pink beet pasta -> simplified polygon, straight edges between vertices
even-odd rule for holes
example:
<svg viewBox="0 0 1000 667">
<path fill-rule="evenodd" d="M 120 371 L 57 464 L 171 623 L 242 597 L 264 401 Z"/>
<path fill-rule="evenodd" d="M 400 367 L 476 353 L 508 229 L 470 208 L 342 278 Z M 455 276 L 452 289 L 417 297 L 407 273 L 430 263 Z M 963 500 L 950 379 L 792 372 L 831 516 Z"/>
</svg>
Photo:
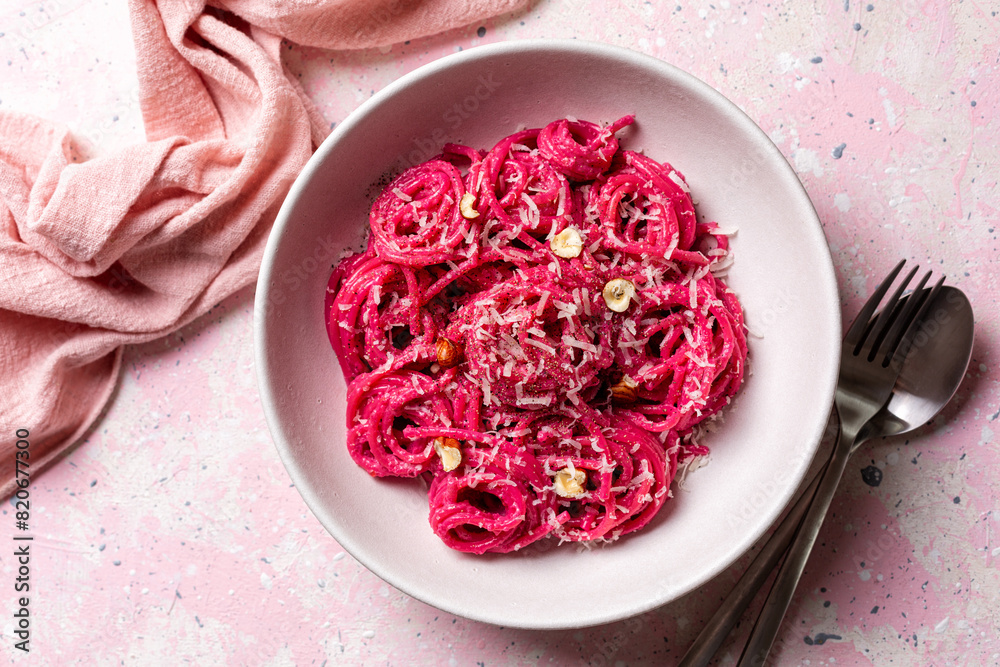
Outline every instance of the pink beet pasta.
<svg viewBox="0 0 1000 667">
<path fill-rule="evenodd" d="M 678 465 L 708 452 L 694 437 L 695 427 L 727 405 L 742 383 L 747 353 L 742 308 L 721 277 L 731 262 L 728 237 L 715 223 L 698 223 L 686 181 L 674 167 L 620 147 L 615 134 L 635 121 L 628 115 L 606 127 L 569 118 L 507 136 L 488 152 L 449 143 L 440 156 L 403 172 L 382 191 L 370 210 L 371 237 L 365 251 L 345 258 L 332 272 L 325 304 L 329 337 L 347 382 L 347 448 L 353 460 L 374 477 L 427 477 L 431 528 L 451 548 L 476 554 L 515 551 L 547 536 L 573 542 L 610 541 L 645 526 L 665 502 Z"/>
</svg>

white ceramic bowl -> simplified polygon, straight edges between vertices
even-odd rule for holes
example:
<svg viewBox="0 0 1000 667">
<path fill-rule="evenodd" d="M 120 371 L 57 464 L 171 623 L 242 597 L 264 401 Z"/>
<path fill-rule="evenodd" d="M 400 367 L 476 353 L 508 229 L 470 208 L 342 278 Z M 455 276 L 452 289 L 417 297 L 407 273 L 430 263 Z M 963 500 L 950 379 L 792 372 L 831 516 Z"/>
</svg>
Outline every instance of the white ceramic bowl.
<svg viewBox="0 0 1000 667">
<path fill-rule="evenodd" d="M 794 172 L 763 132 L 734 105 L 701 81 L 655 58 L 603 44 L 547 40 L 506 42 L 467 50 L 423 66 L 377 93 L 334 130 L 296 180 L 271 233 L 258 284 L 255 308 L 256 357 L 263 407 L 280 455 L 304 500 L 335 539 L 371 571 L 404 592 L 450 613 L 501 625 L 532 628 L 579 627 L 618 620 L 664 604 L 705 583 L 745 552 L 778 516 L 807 470 L 825 428 L 839 366 L 840 310 L 832 262 L 817 216 Z M 447 140 L 485 149 L 522 126 L 535 127 L 568 115 L 605 124 L 631 112 L 637 124 L 622 136 L 624 145 L 670 163 L 686 175 L 702 217 L 739 230 L 732 243 L 736 261 L 728 279 L 748 313 L 752 373 L 719 429 L 707 442 L 712 451 L 709 465 L 692 472 L 649 527 L 611 545 L 585 550 L 571 544 L 504 555 L 472 556 L 450 550 L 429 529 L 425 490 L 414 480 L 375 480 L 351 461 L 345 447 L 345 383 L 324 329 L 324 294 L 331 266 L 344 248 L 362 248 L 369 206 L 385 176 L 432 157 Z"/>
</svg>

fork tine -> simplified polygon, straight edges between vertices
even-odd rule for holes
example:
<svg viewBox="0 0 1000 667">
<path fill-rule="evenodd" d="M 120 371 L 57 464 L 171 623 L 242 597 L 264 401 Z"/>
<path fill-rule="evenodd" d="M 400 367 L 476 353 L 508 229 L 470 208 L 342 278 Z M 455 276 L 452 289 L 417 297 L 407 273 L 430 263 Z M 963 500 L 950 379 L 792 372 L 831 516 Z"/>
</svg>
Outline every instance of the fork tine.
<svg viewBox="0 0 1000 667">
<path fill-rule="evenodd" d="M 882 282 L 864 305 L 852 324 L 845 336 L 844 342 L 851 347 L 856 347 L 858 343 L 864 340 L 864 335 L 871 319 L 883 297 L 905 263 L 905 259 L 900 261 Z"/>
<path fill-rule="evenodd" d="M 923 289 L 933 272 L 928 271 L 905 299 L 901 306 L 897 307 L 898 312 L 884 338 L 884 343 L 877 352 L 881 353 L 884 349 L 885 354 L 882 360 L 883 366 L 887 365 L 890 358 L 900 344 L 906 329 L 913 320 L 916 313 L 927 297 L 931 289 Z M 875 350 L 868 360 L 874 360 L 876 354 Z"/>
<path fill-rule="evenodd" d="M 909 345 L 920 326 L 924 324 L 927 311 L 936 298 L 944 283 L 945 278 L 943 275 L 932 288 L 923 292 L 928 292 L 920 302 L 919 309 L 905 325 L 905 331 L 898 335 L 898 339 L 890 349 L 886 350 L 886 355 L 882 362 L 882 367 L 888 367 L 890 363 L 896 366 L 901 365 L 909 351 Z M 914 297 L 919 293 L 914 292 Z"/>
<path fill-rule="evenodd" d="M 858 343 L 855 350 L 856 355 L 864 349 L 867 353 L 866 357 L 869 362 L 875 359 L 886 337 L 887 333 L 894 322 L 898 320 L 899 311 L 897 307 L 900 303 L 904 291 L 920 267 L 915 265 L 896 288 L 877 318 L 871 331 L 864 341 Z"/>
<path fill-rule="evenodd" d="M 914 267 L 897 287 L 876 319 L 874 325 L 866 331 L 865 336 L 855 344 L 854 352 L 856 356 L 864 352 L 864 356 L 870 361 L 874 359 L 894 316 L 899 313 L 896 308 L 906 287 L 912 279 L 919 267 Z"/>
</svg>

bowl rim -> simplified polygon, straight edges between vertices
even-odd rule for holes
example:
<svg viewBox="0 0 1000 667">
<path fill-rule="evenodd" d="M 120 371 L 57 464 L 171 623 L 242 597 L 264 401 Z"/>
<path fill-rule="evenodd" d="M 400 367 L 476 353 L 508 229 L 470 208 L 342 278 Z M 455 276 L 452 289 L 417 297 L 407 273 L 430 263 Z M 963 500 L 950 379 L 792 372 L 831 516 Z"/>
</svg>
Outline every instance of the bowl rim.
<svg viewBox="0 0 1000 667">
<path fill-rule="evenodd" d="M 277 214 L 264 251 L 255 292 L 253 319 L 254 354 L 258 388 L 267 425 L 281 460 L 303 500 L 334 540 L 377 577 L 408 595 L 445 612 L 480 622 L 524 629 L 566 629 L 587 627 L 618 621 L 655 609 L 678 599 L 711 581 L 747 552 L 781 515 L 800 484 L 790 485 L 780 494 L 776 512 L 728 550 L 728 554 L 696 581 L 649 598 L 628 608 L 618 605 L 604 612 L 595 605 L 585 622 L 520 622 L 515 618 L 450 605 L 446 595 L 429 595 L 424 591 L 417 591 L 378 560 L 367 559 L 350 534 L 336 534 L 322 517 L 321 502 L 316 492 L 308 485 L 284 435 L 277 408 L 278 401 L 269 381 L 270 368 L 267 357 L 268 335 L 265 320 L 275 268 L 276 251 L 287 228 L 292 224 L 291 214 L 301 193 L 321 164 L 347 134 L 353 131 L 370 110 L 390 101 L 397 93 L 456 64 L 524 52 L 580 53 L 633 64 L 644 70 L 655 70 L 705 98 L 751 135 L 756 135 L 788 191 L 794 199 L 812 238 L 826 248 L 821 266 L 817 266 L 815 288 L 829 303 L 840 304 L 837 280 L 829 245 L 812 201 L 791 165 L 763 129 L 733 102 L 703 80 L 659 58 L 621 46 L 593 40 L 532 38 L 502 41 L 468 48 L 430 61 L 396 78 L 350 112 L 333 130 L 311 156 L 291 186 Z M 825 418 L 815 420 L 808 442 L 808 452 L 791 475 L 801 483 L 818 451 L 827 425 L 826 415 L 833 404 L 840 354 L 841 312 L 837 307 L 829 315 L 837 327 L 836 346 L 827 351 L 827 374 L 814 377 L 825 400 L 816 408 Z"/>
</svg>

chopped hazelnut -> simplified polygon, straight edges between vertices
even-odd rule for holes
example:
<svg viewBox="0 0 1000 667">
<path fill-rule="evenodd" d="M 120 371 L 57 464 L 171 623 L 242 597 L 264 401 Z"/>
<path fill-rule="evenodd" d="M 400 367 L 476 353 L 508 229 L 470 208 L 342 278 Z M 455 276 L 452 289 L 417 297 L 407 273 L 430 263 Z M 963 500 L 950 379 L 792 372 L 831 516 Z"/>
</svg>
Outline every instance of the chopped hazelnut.
<svg viewBox="0 0 1000 667">
<path fill-rule="evenodd" d="M 462 463 L 462 455 L 460 442 L 457 439 L 440 436 L 434 440 L 434 450 L 441 459 L 443 470 L 449 472 L 457 468 Z"/>
<path fill-rule="evenodd" d="M 611 387 L 612 401 L 617 404 L 632 403 L 637 400 L 637 383 L 633 381 L 630 377 L 626 375 L 615 385 Z"/>
<path fill-rule="evenodd" d="M 550 249 L 558 256 L 564 258 L 573 258 L 577 257 L 581 254 L 583 245 L 582 239 L 578 230 L 573 227 L 568 227 L 561 232 L 553 237 L 550 241 Z"/>
<path fill-rule="evenodd" d="M 618 278 L 610 281 L 606 284 L 603 290 L 603 297 L 609 309 L 615 312 L 624 312 L 628 309 L 630 302 L 635 296 L 636 292 L 635 286 L 631 281 L 624 279 Z"/>
<path fill-rule="evenodd" d="M 556 473 L 554 482 L 555 490 L 558 496 L 573 498 L 581 496 L 585 493 L 585 486 L 587 478 L 585 471 L 576 469 L 571 470 L 567 468 L 561 470 Z"/>
<path fill-rule="evenodd" d="M 462 362 L 463 356 L 463 351 L 462 346 L 446 338 L 442 337 L 436 341 L 436 354 L 437 362 L 441 368 L 451 368 Z"/>
<path fill-rule="evenodd" d="M 473 193 L 465 193 L 462 197 L 460 203 L 460 210 L 462 215 L 467 219 L 471 219 L 479 217 L 480 213 L 475 209 L 476 197 Z"/>
</svg>

